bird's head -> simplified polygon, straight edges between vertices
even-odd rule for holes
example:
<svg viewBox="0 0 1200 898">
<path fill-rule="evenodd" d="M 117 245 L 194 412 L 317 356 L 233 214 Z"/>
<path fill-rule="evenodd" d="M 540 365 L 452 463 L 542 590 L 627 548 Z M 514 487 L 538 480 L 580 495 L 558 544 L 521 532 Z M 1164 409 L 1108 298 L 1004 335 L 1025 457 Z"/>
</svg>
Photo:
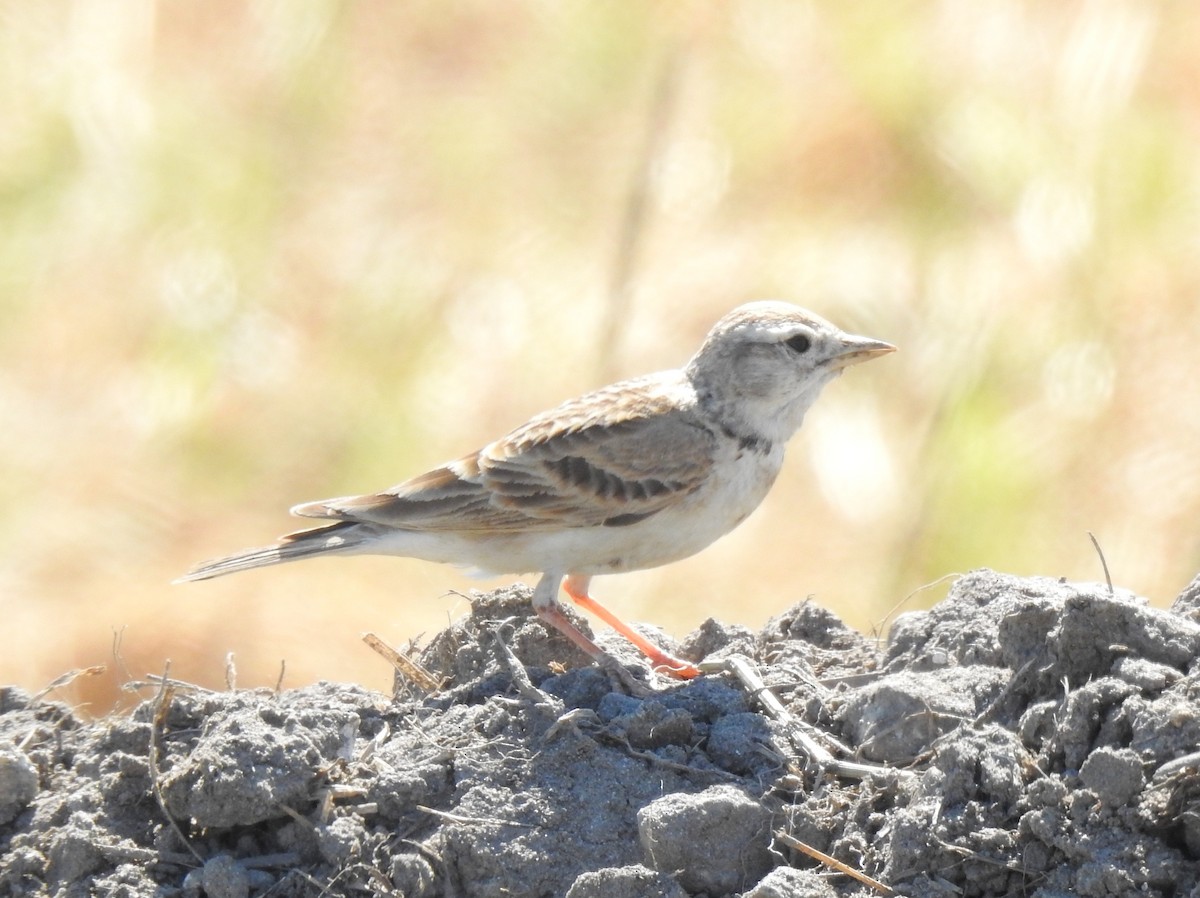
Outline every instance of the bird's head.
<svg viewBox="0 0 1200 898">
<path fill-rule="evenodd" d="M 845 333 L 826 320 L 798 306 L 779 301 L 761 301 L 739 306 L 718 321 L 684 371 L 704 403 L 735 431 L 755 433 L 771 439 L 786 441 L 799 427 L 806 412 L 825 385 L 846 367 L 895 350 L 890 343 Z"/>
</svg>

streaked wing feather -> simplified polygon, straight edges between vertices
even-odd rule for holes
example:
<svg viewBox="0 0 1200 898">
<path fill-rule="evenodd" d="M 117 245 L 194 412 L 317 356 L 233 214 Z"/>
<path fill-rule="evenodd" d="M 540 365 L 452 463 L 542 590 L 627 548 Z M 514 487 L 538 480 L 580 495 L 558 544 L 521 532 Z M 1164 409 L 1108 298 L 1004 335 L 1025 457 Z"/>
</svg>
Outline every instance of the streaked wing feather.
<svg viewBox="0 0 1200 898">
<path fill-rule="evenodd" d="M 292 513 L 300 516 L 374 523 L 403 529 L 456 530 L 513 529 L 523 516 L 492 505 L 490 494 L 482 485 L 474 463 L 476 456 L 469 456 L 428 472 L 381 493 L 342 497 L 300 505 L 292 509 Z M 473 477 L 468 472 L 472 467 L 476 472 Z"/>
<path fill-rule="evenodd" d="M 658 513 L 698 489 L 709 472 L 716 444 L 715 435 L 672 401 L 671 395 L 654 376 L 606 388 L 543 414 L 479 451 L 405 482 L 382 493 L 336 499 L 299 506 L 292 511 L 303 516 L 370 522 L 403 529 L 525 531 L 631 523 Z"/>
<path fill-rule="evenodd" d="M 700 487 L 711 466 L 715 441 L 713 435 L 683 414 L 655 414 L 602 425 L 586 426 L 543 439 L 529 439 L 518 433 L 486 448 L 480 463 L 497 504 L 520 509 L 533 517 L 549 517 L 566 526 L 594 526 L 616 518 L 645 518 L 673 504 Z"/>
</svg>

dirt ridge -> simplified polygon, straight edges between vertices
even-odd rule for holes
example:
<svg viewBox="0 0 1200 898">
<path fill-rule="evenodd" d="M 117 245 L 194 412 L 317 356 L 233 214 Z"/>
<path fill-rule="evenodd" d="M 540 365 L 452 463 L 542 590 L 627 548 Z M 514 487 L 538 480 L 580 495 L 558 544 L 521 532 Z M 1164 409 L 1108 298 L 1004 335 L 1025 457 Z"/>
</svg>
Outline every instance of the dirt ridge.
<svg viewBox="0 0 1200 898">
<path fill-rule="evenodd" d="M 1200 896 L 1200 577 L 1166 611 L 1106 586 L 981 571 L 961 576 L 938 606 L 899 618 L 886 646 L 877 646 L 810 601 L 789 608 L 757 632 L 708 621 L 681 644 L 684 656 L 712 661 L 735 654 L 750 658 L 789 713 L 836 752 L 838 742 L 882 770 L 859 781 L 831 776 L 796 756 L 788 725 L 766 715 L 733 675 L 718 672 L 688 683 L 665 682 L 627 659 L 653 689 L 631 697 L 532 615 L 525 586 L 474 595 L 470 617 L 435 637 L 419 659 L 444 686 L 429 696 L 404 683 L 393 697 L 330 682 L 284 692 L 165 690 L 127 714 L 86 723 L 61 704 L 0 688 L 0 896 L 294 896 L 387 894 L 411 896 L 865 896 L 879 893 L 786 847 L 778 832 L 808 844 L 909 896 Z"/>
</svg>

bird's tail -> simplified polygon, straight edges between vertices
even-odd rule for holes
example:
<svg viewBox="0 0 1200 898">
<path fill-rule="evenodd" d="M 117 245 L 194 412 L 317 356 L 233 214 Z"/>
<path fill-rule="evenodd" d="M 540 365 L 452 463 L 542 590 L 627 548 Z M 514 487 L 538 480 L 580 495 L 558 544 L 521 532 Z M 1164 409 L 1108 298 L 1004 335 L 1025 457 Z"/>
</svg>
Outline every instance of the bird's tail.
<svg viewBox="0 0 1200 898">
<path fill-rule="evenodd" d="M 176 583 L 202 580 L 322 554 L 335 554 L 353 551 L 364 542 L 367 535 L 359 523 L 348 521 L 341 521 L 324 526 L 283 535 L 275 545 L 245 550 L 225 557 L 203 562 L 177 579 Z"/>
</svg>

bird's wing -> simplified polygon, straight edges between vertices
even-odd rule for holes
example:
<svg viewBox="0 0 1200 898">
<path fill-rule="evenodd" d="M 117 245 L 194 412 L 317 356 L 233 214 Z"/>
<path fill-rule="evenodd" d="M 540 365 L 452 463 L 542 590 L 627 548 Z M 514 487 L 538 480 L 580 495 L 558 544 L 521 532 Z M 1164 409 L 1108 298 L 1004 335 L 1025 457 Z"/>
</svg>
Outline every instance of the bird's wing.
<svg viewBox="0 0 1200 898">
<path fill-rule="evenodd" d="M 305 516 L 360 521 L 404 529 L 458 531 L 532 531 L 603 525 L 618 526 L 635 523 L 675 504 L 702 486 L 713 464 L 717 438 L 680 399 L 682 388 L 664 390 L 660 376 L 622 383 L 574 400 L 539 416 L 483 449 L 377 494 L 331 500 L 299 506 L 292 512 Z"/>
</svg>

